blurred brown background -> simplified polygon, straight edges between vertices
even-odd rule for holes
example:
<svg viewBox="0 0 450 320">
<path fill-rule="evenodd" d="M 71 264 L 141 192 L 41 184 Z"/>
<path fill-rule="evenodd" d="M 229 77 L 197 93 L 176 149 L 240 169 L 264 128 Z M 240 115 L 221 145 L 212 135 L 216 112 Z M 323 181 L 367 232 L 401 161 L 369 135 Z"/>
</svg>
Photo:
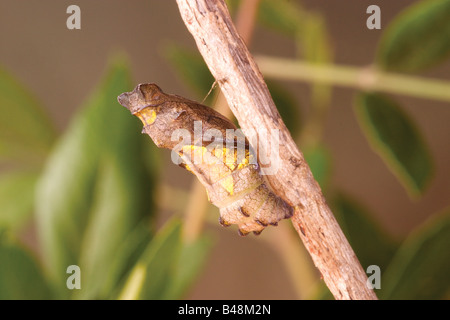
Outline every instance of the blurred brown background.
<svg viewBox="0 0 450 320">
<path fill-rule="evenodd" d="M 125 52 L 131 61 L 135 83 L 156 81 L 165 91 L 197 99 L 178 78 L 162 55 L 162 47 L 171 41 L 194 48 L 195 44 L 181 21 L 175 1 L 160 0 L 32 1 L 1 0 L 0 5 L 0 65 L 16 76 L 41 100 L 60 130 L 64 130 L 73 114 L 97 84 L 112 53 Z M 448 104 L 398 96 L 397 98 L 421 128 L 435 161 L 436 175 L 424 197 L 415 203 L 411 201 L 402 187 L 376 154 L 370 149 L 358 126 L 352 110 L 353 89 L 336 88 L 326 130 L 325 139 L 331 149 L 334 160 L 333 183 L 366 205 L 380 222 L 394 237 L 401 238 L 432 214 L 449 204 L 450 184 L 450 143 L 450 109 Z M 297 298 L 276 252 L 263 241 L 264 232 L 259 239 L 252 236 L 241 238 L 236 233 L 214 226 L 207 230 L 215 235 L 216 245 L 206 268 L 188 298 L 219 299 L 293 299 Z M 334 46 L 336 63 L 363 66 L 371 64 L 381 31 L 366 29 L 367 7 L 372 4 L 380 5 L 382 14 L 382 29 L 386 27 L 395 15 L 413 1 L 407 0 L 385 1 L 347 0 L 302 0 L 305 7 L 316 10 L 325 16 Z M 259 27 L 253 39 L 251 52 L 290 57 L 294 57 L 294 45 L 289 40 Z M 66 25 L 66 9 L 71 3 L 81 7 L 81 30 L 67 30 Z M 304 115 L 308 114 L 307 84 L 286 82 L 286 86 L 298 93 Z M 450 62 L 432 70 L 424 76 L 450 79 Z M 190 175 L 169 163 L 165 174 L 173 185 L 179 180 L 171 178 L 173 174 L 182 175 L 183 179 L 191 179 Z M 188 181 L 181 185 L 188 188 Z"/>
</svg>

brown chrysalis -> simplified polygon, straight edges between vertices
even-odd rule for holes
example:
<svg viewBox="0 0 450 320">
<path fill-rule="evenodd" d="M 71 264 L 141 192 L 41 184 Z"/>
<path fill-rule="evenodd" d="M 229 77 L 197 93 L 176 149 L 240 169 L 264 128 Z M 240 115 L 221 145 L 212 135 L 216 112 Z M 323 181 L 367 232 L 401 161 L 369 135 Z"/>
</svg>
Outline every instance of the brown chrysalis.
<svg viewBox="0 0 450 320">
<path fill-rule="evenodd" d="M 209 200 L 220 209 L 220 223 L 224 226 L 237 223 L 240 235 L 247 235 L 250 231 L 258 235 L 267 225 L 277 225 L 279 220 L 292 217 L 292 208 L 279 197 L 274 194 L 266 182 L 246 137 L 231 136 L 229 131 L 236 131 L 234 124 L 213 109 L 182 97 L 175 95 L 166 94 L 155 84 L 140 84 L 131 92 L 121 94 L 118 98 L 119 103 L 124 106 L 141 120 L 144 125 L 143 132 L 147 133 L 158 147 L 171 149 L 177 157 L 172 156 L 172 160 L 194 174 L 206 188 Z"/>
</svg>

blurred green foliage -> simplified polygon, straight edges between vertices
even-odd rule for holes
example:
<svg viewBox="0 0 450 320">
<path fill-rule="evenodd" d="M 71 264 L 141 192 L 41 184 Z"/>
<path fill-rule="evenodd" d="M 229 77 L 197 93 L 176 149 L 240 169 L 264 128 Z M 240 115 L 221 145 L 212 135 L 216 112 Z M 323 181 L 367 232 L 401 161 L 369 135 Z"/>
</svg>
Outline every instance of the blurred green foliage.
<svg viewBox="0 0 450 320">
<path fill-rule="evenodd" d="M 0 68 L 0 110 L 0 161 L 12 163 L 16 165 L 21 165 L 36 166 L 42 163 L 45 159 L 56 138 L 56 133 L 54 127 L 49 118 L 44 112 L 41 104 L 10 74 Z"/>
<path fill-rule="evenodd" d="M 31 172 L 27 165 L 11 173 L 3 174 L 0 180 L 1 211 L 0 220 L 0 254 L 2 258 L 0 269 L 0 298 L 9 299 L 21 298 L 40 299 L 51 297 L 57 299 L 110 299 L 117 298 L 128 282 L 133 269 L 140 265 L 148 270 L 146 281 L 154 284 L 161 274 L 167 275 L 167 270 L 173 270 L 170 275 L 171 285 L 164 293 L 153 285 L 137 296 L 143 299 L 181 298 L 204 263 L 211 241 L 203 236 L 194 243 L 183 243 L 180 236 L 181 228 L 179 221 L 172 233 L 169 251 L 162 251 L 156 260 L 145 258 L 156 247 L 161 245 L 161 235 L 152 221 L 157 209 L 153 198 L 158 182 L 159 161 L 158 154 L 148 141 L 142 139 L 140 122 L 116 101 L 120 93 L 133 89 L 128 65 L 123 58 L 116 58 L 111 62 L 101 83 L 71 122 L 67 129 L 56 141 L 53 147 L 48 149 L 45 164 L 36 161 Z M 25 220 L 30 220 L 32 211 L 36 211 L 36 224 L 43 264 L 41 269 L 34 257 L 20 247 L 18 236 Z M 78 265 L 82 271 L 83 283 L 81 290 L 69 290 L 65 284 L 69 275 L 66 271 L 69 265 Z M 28 96 L 32 96 L 9 75 L 3 73 L 3 89 L 7 90 L 14 85 Z M 0 105 L 0 109 L 6 112 L 11 105 L 23 108 L 31 108 L 26 103 L 20 104 L 20 100 Z"/>
<path fill-rule="evenodd" d="M 371 145 L 383 158 L 393 172 L 397 174 L 399 179 L 405 186 L 412 196 L 420 196 L 425 190 L 431 177 L 433 170 L 433 166 L 430 154 L 417 127 L 408 116 L 395 101 L 378 93 L 361 93 L 356 100 L 355 110 L 362 129 Z"/>
<path fill-rule="evenodd" d="M 437 65 L 445 59 L 449 57 L 450 51 L 450 1 L 446 0 L 428 0 L 424 1 L 418 1 L 412 5 L 399 15 L 390 25 L 383 35 L 378 51 L 377 61 L 379 66 L 383 69 L 402 72 L 418 72 Z"/>
<path fill-rule="evenodd" d="M 154 222 L 158 210 L 154 200 L 156 187 L 159 183 L 160 154 L 151 143 L 140 136 L 141 124 L 115 101 L 118 94 L 132 89 L 133 83 L 126 59 L 116 58 L 111 61 L 98 87 L 72 120 L 66 131 L 59 135 L 37 99 L 9 73 L 0 69 L 0 162 L 13 169 L 0 175 L 0 299 L 178 299 L 184 297 L 205 263 L 212 245 L 211 238 L 205 235 L 190 243 L 183 241 L 181 222 L 174 217 L 158 230 Z M 374 220 L 369 210 L 332 184 L 333 155 L 320 136 L 304 139 L 307 128 L 325 126 L 326 115 L 331 105 L 331 88 L 322 84 L 311 83 L 311 111 L 307 118 L 300 115 L 300 104 L 293 93 L 280 84 L 269 79 L 268 85 L 277 106 L 291 133 L 302 149 L 315 177 L 329 197 L 332 208 L 363 266 L 378 265 L 382 271 L 382 289 L 376 293 L 383 299 L 443 299 L 450 293 L 450 257 L 448 250 L 450 243 L 450 212 L 447 208 L 401 241 L 393 240 Z M 405 109 L 391 97 L 387 97 L 375 92 L 355 92 L 355 114 L 370 145 L 413 197 L 424 195 L 433 171 L 433 158 L 419 129 Z M 380 69 L 404 72 L 418 72 L 442 62 L 449 54 L 450 0 L 430 0 L 416 2 L 402 13 L 384 30 L 377 54 L 376 64 Z M 305 9 L 299 1 L 276 0 L 261 0 L 257 23 L 291 39 L 297 47 L 297 58 L 320 64 L 332 63 L 333 55 L 325 21 L 320 14 Z M 164 55 L 179 77 L 202 99 L 210 89 L 214 80 L 197 52 L 173 44 L 165 48 Z M 21 242 L 21 234 L 34 218 L 39 242 L 39 258 Z M 83 279 L 81 290 L 69 290 L 66 285 L 68 265 L 80 265 Z M 241 2 L 229 0 L 230 8 L 234 13 Z M 329 298 L 325 287 L 320 298 Z"/>
<path fill-rule="evenodd" d="M 450 283 L 450 276 L 447 274 L 450 269 L 450 261 L 448 251 L 450 240 L 450 209 L 445 209 L 444 211 L 437 214 L 429 221 L 410 234 L 395 253 L 394 257 L 390 262 L 382 278 L 382 289 L 380 297 L 384 299 L 439 299 L 448 298 Z"/>
</svg>

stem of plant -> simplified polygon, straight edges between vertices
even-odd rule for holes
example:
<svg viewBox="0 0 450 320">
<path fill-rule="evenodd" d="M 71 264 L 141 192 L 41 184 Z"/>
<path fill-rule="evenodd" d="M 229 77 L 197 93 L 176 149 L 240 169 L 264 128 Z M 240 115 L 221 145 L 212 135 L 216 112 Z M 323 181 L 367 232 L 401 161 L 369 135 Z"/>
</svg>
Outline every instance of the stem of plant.
<svg viewBox="0 0 450 320">
<path fill-rule="evenodd" d="M 300 242 L 293 235 L 293 230 L 285 224 L 280 224 L 278 233 L 272 232 L 267 239 L 270 246 L 274 247 L 284 263 L 292 280 L 294 288 L 298 297 L 303 298 L 309 297 L 315 290 L 317 286 L 317 276 L 310 261 L 308 260 L 306 251 L 301 246 Z M 188 243 L 196 240 L 201 233 L 205 223 L 208 204 L 204 188 L 198 180 L 194 180 L 192 185 L 189 199 L 185 214 L 185 222 L 183 230 L 183 240 Z M 258 6 L 261 0 L 247 0 L 242 2 L 237 13 L 237 18 L 236 27 L 239 31 L 247 45 L 251 43 L 256 17 Z M 234 117 L 228 106 L 227 102 L 220 90 L 217 90 L 217 95 L 214 105 L 214 109 L 228 118 Z"/>
<path fill-rule="evenodd" d="M 356 88 L 366 90 L 379 91 L 407 95 L 413 97 L 424 98 L 443 101 L 450 102 L 450 82 L 441 80 L 423 78 L 385 72 L 374 68 L 361 68 L 349 66 L 328 65 L 324 64 L 319 65 L 298 60 L 273 57 L 263 56 L 254 57 L 261 71 L 266 77 L 276 79 L 324 83 L 332 85 Z"/>
<path fill-rule="evenodd" d="M 181 16 L 186 26 L 193 36 L 198 48 L 215 79 L 217 80 L 228 103 L 243 130 L 266 130 L 270 132 L 278 131 L 280 143 L 279 148 L 280 164 L 278 174 L 266 176 L 268 181 L 275 192 L 294 207 L 294 214 L 291 221 L 327 285 L 336 299 L 377 299 L 373 290 L 367 286 L 367 277 L 325 200 L 318 184 L 314 179 L 310 169 L 282 120 L 272 99 L 259 69 L 235 27 L 223 0 L 177 0 Z M 267 142 L 260 139 L 259 145 L 263 150 L 267 150 Z"/>
</svg>

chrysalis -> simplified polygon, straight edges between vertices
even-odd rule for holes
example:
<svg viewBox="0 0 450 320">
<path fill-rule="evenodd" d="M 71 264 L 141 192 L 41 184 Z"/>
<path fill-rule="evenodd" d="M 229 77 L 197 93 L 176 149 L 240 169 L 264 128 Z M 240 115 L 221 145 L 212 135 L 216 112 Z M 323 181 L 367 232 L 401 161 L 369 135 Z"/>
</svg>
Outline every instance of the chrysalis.
<svg viewBox="0 0 450 320">
<path fill-rule="evenodd" d="M 121 94 L 118 98 L 119 103 L 124 106 L 141 120 L 144 125 L 143 132 L 147 133 L 158 147 L 171 149 L 178 157 L 179 165 L 193 173 L 205 187 L 210 201 L 221 210 L 219 221 L 224 227 L 234 223 L 238 225 L 240 235 L 246 235 L 250 232 L 257 234 L 261 233 L 267 225 L 277 225 L 279 220 L 292 217 L 292 208 L 279 197 L 274 194 L 261 174 L 259 166 L 246 138 L 236 136 L 230 137 L 230 131 L 236 130 L 235 125 L 219 113 L 208 107 L 176 95 L 165 94 L 156 84 L 140 84 L 131 92 Z"/>
</svg>

